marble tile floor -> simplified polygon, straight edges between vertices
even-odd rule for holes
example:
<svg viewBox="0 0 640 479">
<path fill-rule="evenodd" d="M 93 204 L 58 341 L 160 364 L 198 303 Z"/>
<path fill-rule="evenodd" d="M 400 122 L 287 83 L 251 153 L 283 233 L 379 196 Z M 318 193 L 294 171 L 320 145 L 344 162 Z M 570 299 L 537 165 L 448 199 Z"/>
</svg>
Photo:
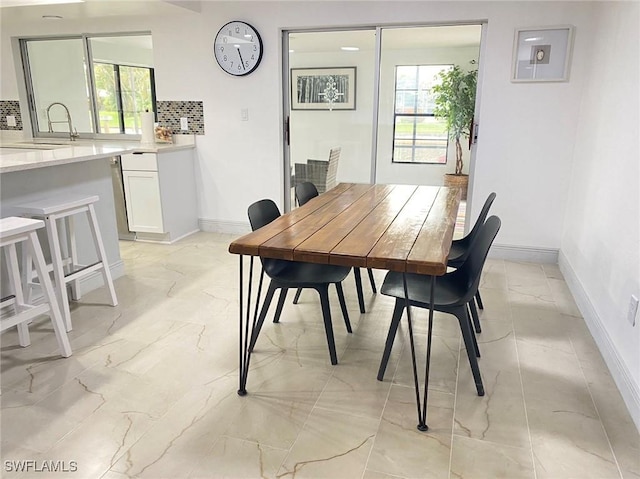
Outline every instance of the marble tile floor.
<svg viewBox="0 0 640 479">
<path fill-rule="evenodd" d="M 352 276 L 344 285 L 354 334 L 345 331 L 335 293 L 331 300 L 339 364 L 330 366 L 318 300 L 312 292 L 304 292 L 298 306 L 288 300 L 279 325 L 266 322 L 252 358 L 247 397 L 238 397 L 238 347 L 237 342 L 238 258 L 226 252 L 232 236 L 200 232 L 173 245 L 122 242 L 121 249 L 127 274 L 115 281 L 120 304 L 110 308 L 106 289 L 94 291 L 72 305 L 72 358 L 61 359 L 47 318 L 37 319 L 31 327 L 32 346 L 20 349 L 14 331 L 1 335 L 1 437 L 2 477 L 104 478 L 352 478 L 375 479 L 410 478 L 640 478 L 640 439 L 620 396 L 556 266 L 488 260 L 481 285 L 485 307 L 479 341 L 482 354 L 480 365 L 487 395 L 477 397 L 457 324 L 452 317 L 436 314 L 427 434 L 418 431 L 405 321 L 401 326 L 384 382 L 377 382 L 376 375 L 393 304 L 392 299 L 372 294 L 365 280 L 367 314 L 359 314 Z M 414 309 L 419 355 L 423 358 L 426 333 L 424 312 Z M 379 286 L 385 273 L 376 271 Z"/>
</svg>

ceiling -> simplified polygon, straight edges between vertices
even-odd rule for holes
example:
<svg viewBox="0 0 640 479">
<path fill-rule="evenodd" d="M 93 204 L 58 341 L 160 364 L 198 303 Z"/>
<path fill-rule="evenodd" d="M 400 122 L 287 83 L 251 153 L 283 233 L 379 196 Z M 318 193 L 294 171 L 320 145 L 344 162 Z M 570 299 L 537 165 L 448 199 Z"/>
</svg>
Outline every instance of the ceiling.
<svg viewBox="0 0 640 479">
<path fill-rule="evenodd" d="M 0 13 L 4 21 L 33 21 L 40 20 L 44 16 L 60 16 L 66 19 L 83 19 L 121 16 L 158 15 L 174 15 L 178 12 L 190 11 L 200 12 L 200 1 L 180 0 L 129 0 L 125 1 L 107 0 L 0 0 Z"/>
<path fill-rule="evenodd" d="M 84 19 L 120 16 L 161 15 L 174 15 L 188 11 L 200 12 L 201 2 L 196 0 L 17 0 L 0 0 L 0 12 L 3 22 L 34 21 L 45 21 L 42 16 L 60 16 L 66 19 Z M 430 47 L 459 47 L 480 45 L 480 25 L 457 25 L 455 26 L 403 27 L 387 28 L 383 29 L 383 48 L 400 49 L 408 49 Z M 300 32 L 290 34 L 290 49 L 302 53 L 339 51 L 341 47 L 356 47 L 360 50 L 373 50 L 375 46 L 375 30 L 362 30 L 358 30 L 304 33 Z"/>
</svg>

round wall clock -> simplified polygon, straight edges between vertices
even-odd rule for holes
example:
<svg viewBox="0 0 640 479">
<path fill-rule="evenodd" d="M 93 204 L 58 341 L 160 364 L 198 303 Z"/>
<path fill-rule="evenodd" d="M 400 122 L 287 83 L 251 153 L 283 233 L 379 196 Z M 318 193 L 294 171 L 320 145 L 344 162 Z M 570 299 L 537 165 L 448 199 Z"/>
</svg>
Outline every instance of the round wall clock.
<svg viewBox="0 0 640 479">
<path fill-rule="evenodd" d="M 226 72 L 235 76 L 243 76 L 249 74 L 257 68 L 262 58 L 263 50 L 262 40 L 256 29 L 247 23 L 242 21 L 231 21 L 223 26 L 216 35 L 214 43 L 214 55 L 220 67 Z"/>
</svg>

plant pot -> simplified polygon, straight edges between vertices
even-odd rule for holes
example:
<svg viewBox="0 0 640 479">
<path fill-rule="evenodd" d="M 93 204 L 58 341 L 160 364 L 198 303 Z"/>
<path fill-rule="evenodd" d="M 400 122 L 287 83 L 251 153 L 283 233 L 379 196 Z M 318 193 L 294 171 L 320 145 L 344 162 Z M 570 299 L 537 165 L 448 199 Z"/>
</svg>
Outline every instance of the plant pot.
<svg viewBox="0 0 640 479">
<path fill-rule="evenodd" d="M 460 175 L 450 174 L 444 174 L 444 186 L 449 187 L 456 187 L 461 188 L 462 191 L 461 200 L 466 200 L 467 196 L 468 183 L 469 177 L 465 174 Z"/>
</svg>

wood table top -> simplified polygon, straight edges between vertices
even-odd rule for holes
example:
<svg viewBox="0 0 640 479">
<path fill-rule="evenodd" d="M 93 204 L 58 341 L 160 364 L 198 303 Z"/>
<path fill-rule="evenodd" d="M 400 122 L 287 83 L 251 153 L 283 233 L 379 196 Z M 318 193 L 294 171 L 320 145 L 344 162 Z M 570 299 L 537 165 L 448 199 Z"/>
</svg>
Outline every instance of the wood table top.
<svg viewBox="0 0 640 479">
<path fill-rule="evenodd" d="M 232 242 L 229 248 L 230 253 L 288 260 L 436 275 L 444 275 L 451 245 L 461 193 L 458 188 L 431 186 L 364 184 L 341 183 L 334 188 L 265 226 Z"/>
</svg>

